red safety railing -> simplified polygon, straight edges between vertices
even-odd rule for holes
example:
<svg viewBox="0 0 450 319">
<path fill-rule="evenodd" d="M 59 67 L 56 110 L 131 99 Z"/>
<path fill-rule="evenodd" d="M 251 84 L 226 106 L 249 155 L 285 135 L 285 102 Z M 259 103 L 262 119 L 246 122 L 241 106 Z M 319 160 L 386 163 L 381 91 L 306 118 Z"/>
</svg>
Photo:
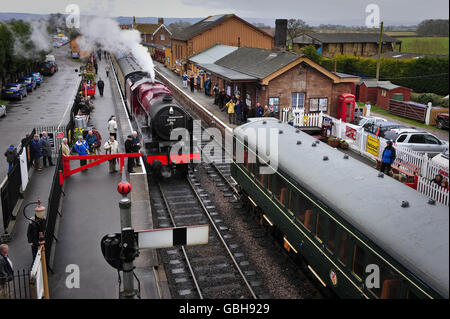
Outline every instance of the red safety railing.
<svg viewBox="0 0 450 319">
<path fill-rule="evenodd" d="M 60 180 L 60 184 L 63 185 L 64 179 L 69 177 L 72 175 L 84 170 L 100 164 L 110 160 L 120 158 L 120 173 L 122 173 L 122 170 L 125 164 L 125 157 L 141 157 L 143 153 L 122 153 L 120 154 L 106 154 L 92 155 L 70 156 L 66 156 L 62 155 L 63 167 L 63 171 L 59 170 Z M 85 160 L 95 160 L 94 162 L 83 165 L 74 169 L 70 169 L 70 161 L 79 160 Z"/>
</svg>

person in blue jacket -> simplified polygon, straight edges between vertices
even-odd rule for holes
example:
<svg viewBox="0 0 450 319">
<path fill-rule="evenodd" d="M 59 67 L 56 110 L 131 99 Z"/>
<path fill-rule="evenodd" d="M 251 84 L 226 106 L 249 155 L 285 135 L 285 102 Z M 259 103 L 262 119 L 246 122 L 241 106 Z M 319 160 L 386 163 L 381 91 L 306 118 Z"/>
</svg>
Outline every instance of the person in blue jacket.
<svg viewBox="0 0 450 319">
<path fill-rule="evenodd" d="M 30 148 L 31 158 L 33 161 L 35 170 L 39 171 L 43 169 L 40 166 L 40 159 L 42 156 L 42 144 L 38 134 L 35 134 L 33 138 L 30 142 Z"/>
<path fill-rule="evenodd" d="M 88 144 L 83 138 L 81 134 L 78 138 L 78 140 L 75 144 L 74 150 L 77 152 L 79 156 L 89 155 L 89 146 Z M 82 159 L 81 161 L 80 159 L 80 166 L 86 165 L 87 161 L 86 159 Z"/>
<path fill-rule="evenodd" d="M 382 154 L 382 157 L 380 171 L 384 173 L 385 173 L 386 167 L 388 170 L 388 174 L 391 170 L 391 166 L 394 161 L 395 161 L 396 155 L 396 151 L 391 140 L 387 140 L 387 145 Z"/>
<path fill-rule="evenodd" d="M 255 116 L 258 117 L 262 117 L 264 113 L 264 110 L 260 103 L 257 103 L 256 105 L 255 112 Z"/>
</svg>

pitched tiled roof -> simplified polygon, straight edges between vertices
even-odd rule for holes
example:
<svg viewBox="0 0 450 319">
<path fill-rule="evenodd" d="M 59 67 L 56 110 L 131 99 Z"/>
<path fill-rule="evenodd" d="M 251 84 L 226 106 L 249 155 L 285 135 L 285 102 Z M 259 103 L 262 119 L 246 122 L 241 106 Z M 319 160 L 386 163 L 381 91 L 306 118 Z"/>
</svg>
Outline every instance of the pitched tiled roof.
<svg viewBox="0 0 450 319">
<path fill-rule="evenodd" d="M 302 43 L 301 40 L 302 35 L 308 36 L 322 43 L 377 43 L 379 40 L 379 33 L 343 33 L 324 33 L 306 32 L 293 40 L 294 43 Z M 401 41 L 387 35 L 383 34 L 383 42 L 392 42 L 397 43 L 401 42 Z"/>
<path fill-rule="evenodd" d="M 291 63 L 299 58 L 299 56 L 293 53 L 287 52 L 274 52 L 270 50 L 246 47 L 242 47 L 219 60 L 214 63 L 218 65 L 235 71 L 247 74 L 258 79 L 263 79 Z"/>
<path fill-rule="evenodd" d="M 225 14 L 223 15 L 210 16 L 188 27 L 181 31 L 177 32 L 172 35 L 172 39 L 185 41 L 211 28 L 216 25 L 217 25 L 234 15 L 232 14 Z"/>
<path fill-rule="evenodd" d="M 141 24 L 136 24 L 136 26 L 135 28 L 142 34 L 153 34 L 154 32 L 160 25 L 156 24 L 155 24 L 139 23 Z"/>
</svg>

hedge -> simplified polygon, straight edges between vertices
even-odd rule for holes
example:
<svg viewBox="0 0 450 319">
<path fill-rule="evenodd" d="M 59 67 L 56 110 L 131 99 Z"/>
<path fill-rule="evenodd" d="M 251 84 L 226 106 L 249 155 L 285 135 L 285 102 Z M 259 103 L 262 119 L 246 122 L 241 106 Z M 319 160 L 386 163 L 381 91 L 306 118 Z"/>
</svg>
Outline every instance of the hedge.
<svg viewBox="0 0 450 319">
<path fill-rule="evenodd" d="M 447 95 L 449 91 L 449 79 L 448 75 L 449 59 L 448 57 L 425 57 L 417 59 L 404 59 L 382 58 L 380 68 L 380 80 L 388 80 L 395 84 L 411 88 L 413 91 L 421 93 L 434 93 L 440 95 Z M 352 74 L 367 78 L 374 78 L 376 74 L 377 59 L 358 57 L 347 55 L 338 55 L 333 59 L 322 57 L 318 58 L 315 50 L 308 46 L 302 49 L 302 53 L 323 66 L 328 70 L 333 71 L 336 60 L 336 70 L 343 73 Z"/>
</svg>

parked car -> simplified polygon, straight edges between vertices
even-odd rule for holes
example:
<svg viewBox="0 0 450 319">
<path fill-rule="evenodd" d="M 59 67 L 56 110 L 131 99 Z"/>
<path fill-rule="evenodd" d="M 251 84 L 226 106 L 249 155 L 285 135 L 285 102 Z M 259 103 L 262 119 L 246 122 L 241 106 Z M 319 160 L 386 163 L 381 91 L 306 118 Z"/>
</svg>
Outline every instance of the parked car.
<svg viewBox="0 0 450 319">
<path fill-rule="evenodd" d="M 393 122 L 384 121 L 380 122 L 370 122 L 363 125 L 364 130 L 378 137 L 384 137 L 385 132 L 392 130 L 390 129 L 399 128 L 405 128 L 405 126 L 401 124 L 395 123 Z"/>
<path fill-rule="evenodd" d="M 0 105 L 0 117 L 2 117 L 6 116 L 6 106 L 4 105 Z"/>
<path fill-rule="evenodd" d="M 383 122 L 387 122 L 387 120 L 383 118 L 379 117 L 369 116 L 357 116 L 353 122 L 351 123 L 353 124 L 361 127 L 368 123 L 374 123 Z"/>
<path fill-rule="evenodd" d="M 55 62 L 56 60 L 54 55 L 46 55 L 45 62 Z"/>
<path fill-rule="evenodd" d="M 72 58 L 80 58 L 80 53 L 75 51 L 74 52 L 73 50 L 71 54 Z"/>
<path fill-rule="evenodd" d="M 57 71 L 57 67 L 56 63 L 50 62 L 44 62 L 41 67 L 41 70 L 42 74 L 47 75 L 52 75 Z"/>
<path fill-rule="evenodd" d="M 40 85 L 43 80 L 43 76 L 38 72 L 30 72 L 29 75 L 30 76 L 34 78 L 36 82 L 37 86 L 41 86 Z"/>
<path fill-rule="evenodd" d="M 37 85 L 35 80 L 33 77 L 25 76 L 27 77 L 23 77 L 19 78 L 19 83 L 25 84 L 28 92 L 32 92 L 36 87 Z"/>
<path fill-rule="evenodd" d="M 448 172 L 449 170 L 449 150 L 446 151 L 435 156 L 431 159 L 431 163 L 432 161 L 435 165 L 436 164 L 441 167 Z"/>
<path fill-rule="evenodd" d="M 427 153 L 431 157 L 448 150 L 448 143 L 441 140 L 432 134 L 428 132 L 415 129 L 399 129 L 393 130 L 386 132 L 384 137 L 387 139 L 391 139 L 394 143 L 394 146 L 401 146 L 406 147 L 414 151 L 422 153 Z"/>
<path fill-rule="evenodd" d="M 25 98 L 27 95 L 27 90 L 26 85 L 25 85 L 21 83 L 10 83 L 5 85 L 5 86 L 2 90 L 2 98 L 5 99 L 17 99 L 22 100 L 24 96 Z"/>
<path fill-rule="evenodd" d="M 449 129 L 449 114 L 447 113 L 439 113 L 436 118 L 436 127 L 440 129 Z"/>
</svg>

